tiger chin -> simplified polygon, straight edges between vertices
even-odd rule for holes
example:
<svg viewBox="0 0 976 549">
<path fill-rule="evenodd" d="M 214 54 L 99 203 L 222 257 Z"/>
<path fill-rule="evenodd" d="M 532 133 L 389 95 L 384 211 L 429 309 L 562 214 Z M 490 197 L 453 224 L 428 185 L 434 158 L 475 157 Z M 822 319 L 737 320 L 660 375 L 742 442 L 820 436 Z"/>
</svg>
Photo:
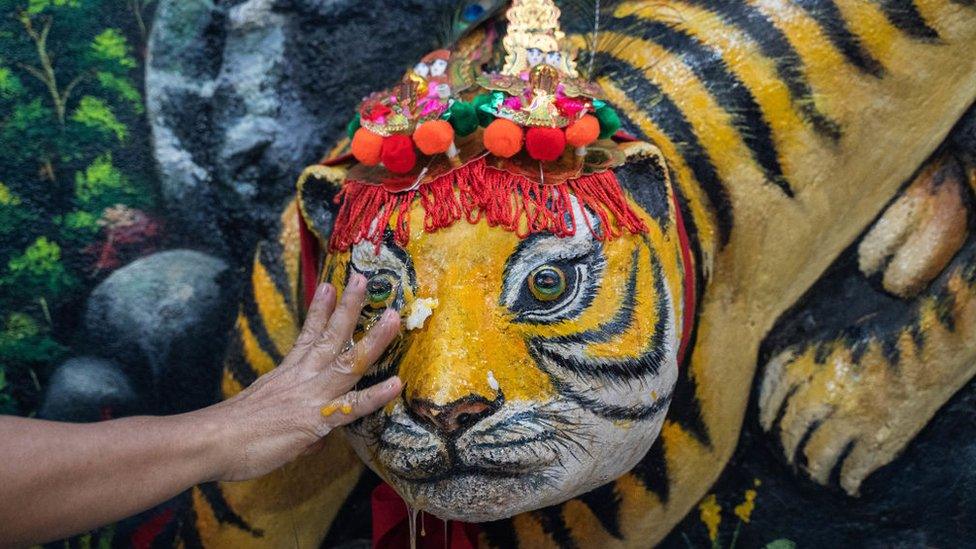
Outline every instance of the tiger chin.
<svg viewBox="0 0 976 549">
<path fill-rule="evenodd" d="M 430 234 L 414 228 L 405 247 L 388 237 L 378 246 L 366 241 L 327 259 L 325 278 L 340 289 L 354 272 L 367 277 L 367 302 L 359 322 L 359 335 L 389 306 L 408 319 L 416 308 L 436 304 L 421 326 L 411 325 L 361 381 L 361 388 L 398 374 L 404 382 L 404 394 L 386 408 L 348 427 L 345 435 L 361 459 L 415 507 L 444 519 L 483 523 L 563 502 L 621 477 L 644 457 L 660 433 L 678 376 L 677 361 L 682 289 L 680 254 L 675 224 L 667 207 L 669 191 L 662 159 L 649 147 L 631 147 L 631 161 L 617 172 L 634 208 L 651 228 L 646 234 L 627 234 L 611 240 L 600 240 L 600 219 L 574 202 L 574 220 L 588 219 L 592 231 L 581 225 L 570 238 L 541 233 L 524 238 L 484 223 L 458 223 Z M 412 211 L 414 219 L 423 219 L 423 211 Z"/>
</svg>

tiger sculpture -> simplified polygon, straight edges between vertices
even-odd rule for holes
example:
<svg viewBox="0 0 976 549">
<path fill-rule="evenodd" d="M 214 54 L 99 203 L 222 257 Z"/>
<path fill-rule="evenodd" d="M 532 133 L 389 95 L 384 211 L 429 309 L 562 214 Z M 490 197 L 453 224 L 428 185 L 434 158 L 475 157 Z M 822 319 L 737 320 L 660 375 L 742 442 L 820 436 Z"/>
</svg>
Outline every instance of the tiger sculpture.
<svg viewBox="0 0 976 549">
<path fill-rule="evenodd" d="M 665 0 L 615 3 L 593 55 L 601 68 L 596 80 L 637 142 L 627 145 L 627 162 L 616 174 L 648 232 L 601 243 L 586 231 L 564 239 L 544 234 L 522 238 L 486 224 L 461 222 L 428 234 L 414 224 L 408 245 L 358 246 L 320 261 L 302 250 L 299 211 L 321 246 L 328 242 L 335 213 L 331 206 L 349 165 L 313 165 L 302 174 L 297 198 L 282 213 L 277 237 L 259 245 L 223 372 L 222 395 L 232 397 L 280 362 L 296 338 L 303 315 L 303 262 L 315 261 L 324 279 L 341 289 L 350 271 L 371 275 L 362 326 L 388 305 L 408 311 L 418 299 L 438 300 L 424 327 L 404 333 L 363 381 L 364 386 L 398 373 L 407 387 L 402 397 L 346 434 L 328 435 L 318 451 L 256 481 L 196 486 L 177 535 L 183 547 L 317 546 L 330 537 L 336 517 L 350 506 L 360 512 L 366 468 L 352 447 L 423 507 L 447 518 L 483 521 L 479 543 L 491 547 L 644 547 L 656 545 L 710 488 L 735 449 L 752 386 L 756 387 L 762 426 L 777 439 L 785 457 L 818 483 L 836 482 L 854 496 L 865 477 L 894 458 L 976 369 L 976 258 L 966 243 L 974 178 L 973 135 L 949 137 L 976 97 L 976 5 L 970 0 Z M 783 313 L 795 306 L 837 257 L 856 242 L 862 270 L 911 311 L 872 331 L 861 319 L 781 351 L 766 365 L 757 365 L 760 344 Z M 559 265 L 564 278 L 556 303 L 533 297 L 539 265 Z M 551 468 L 531 484 L 503 464 Z M 682 260 L 679 224 L 688 235 L 693 274 Z M 490 483 L 471 481 L 477 470 L 498 472 Z M 696 312 L 690 331 L 680 321 L 692 307 Z M 681 365 L 677 359 L 683 340 L 689 348 Z M 454 457 L 442 457 L 451 438 Z"/>
</svg>

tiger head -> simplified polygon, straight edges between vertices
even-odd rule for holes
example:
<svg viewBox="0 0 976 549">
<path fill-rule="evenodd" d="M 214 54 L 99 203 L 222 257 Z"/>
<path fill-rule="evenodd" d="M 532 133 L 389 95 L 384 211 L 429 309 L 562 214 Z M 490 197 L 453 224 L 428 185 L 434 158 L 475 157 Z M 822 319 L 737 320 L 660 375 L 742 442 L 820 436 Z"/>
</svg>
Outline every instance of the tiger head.
<svg viewBox="0 0 976 549">
<path fill-rule="evenodd" d="M 630 205 L 650 230 L 601 240 L 601 220 L 572 197 L 573 217 L 582 228 L 564 237 L 545 232 L 521 236 L 483 221 L 461 221 L 431 233 L 419 222 L 411 224 L 409 241 L 403 247 L 388 236 L 380 243 L 362 242 L 327 258 L 323 277 L 341 290 L 353 272 L 367 277 L 367 299 L 357 331 L 361 335 L 387 307 L 401 311 L 403 333 L 360 383 L 362 388 L 399 374 L 405 387 L 401 396 L 382 410 L 353 424 L 345 433 L 362 459 L 412 504 L 447 520 L 490 521 L 565 501 L 621 476 L 644 456 L 660 432 L 678 376 L 677 358 L 683 310 L 683 266 L 667 170 L 657 150 L 642 143 L 616 173 Z M 410 217 L 423 220 L 419 199 L 411 205 Z"/>
</svg>

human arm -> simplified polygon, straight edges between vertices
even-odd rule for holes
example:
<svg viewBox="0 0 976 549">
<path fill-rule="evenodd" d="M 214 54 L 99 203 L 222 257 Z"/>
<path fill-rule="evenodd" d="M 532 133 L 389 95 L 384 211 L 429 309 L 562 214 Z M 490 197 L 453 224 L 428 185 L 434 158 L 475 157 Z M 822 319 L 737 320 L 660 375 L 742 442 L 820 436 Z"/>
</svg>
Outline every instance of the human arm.
<svg viewBox="0 0 976 549">
<path fill-rule="evenodd" d="M 243 480 L 263 475 L 288 462 L 309 449 L 334 428 L 375 411 L 401 392 L 401 384 L 397 377 L 360 392 L 349 391 L 398 333 L 400 319 L 394 311 L 384 316 L 357 344 L 348 348 L 364 298 L 365 280 L 358 274 L 351 279 L 337 307 L 335 291 L 329 284 L 319 287 L 296 345 L 279 367 L 262 377 L 237 396 L 205 409 L 171 417 L 136 417 L 91 424 L 71 424 L 10 417 L 0 419 L 0 545 L 24 545 L 60 538 L 118 520 L 158 504 L 201 482 Z M 339 412 L 325 416 L 319 410 L 335 402 Z"/>
</svg>

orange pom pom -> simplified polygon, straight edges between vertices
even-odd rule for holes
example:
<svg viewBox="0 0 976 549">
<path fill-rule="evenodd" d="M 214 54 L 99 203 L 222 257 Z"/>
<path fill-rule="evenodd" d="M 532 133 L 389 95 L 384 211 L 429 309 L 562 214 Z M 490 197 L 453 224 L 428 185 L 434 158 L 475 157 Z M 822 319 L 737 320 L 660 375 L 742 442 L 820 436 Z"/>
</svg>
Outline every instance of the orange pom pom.
<svg viewBox="0 0 976 549">
<path fill-rule="evenodd" d="M 370 131 L 365 128 L 360 128 L 355 133 L 351 145 L 352 154 L 358 161 L 365 165 L 372 166 L 378 164 L 381 160 L 381 154 L 383 142 L 383 137 Z"/>
<path fill-rule="evenodd" d="M 433 155 L 447 152 L 454 140 L 455 134 L 454 130 L 450 123 L 444 120 L 432 120 L 424 123 L 418 126 L 413 135 L 413 139 L 416 144 L 418 149 L 425 155 Z"/>
<path fill-rule="evenodd" d="M 496 119 L 486 128 L 483 138 L 485 146 L 493 155 L 504 158 L 509 158 L 521 151 L 524 133 L 521 127 L 509 120 L 505 119 Z"/>
<path fill-rule="evenodd" d="M 566 128 L 566 139 L 569 144 L 576 148 L 585 147 L 596 141 L 600 133 L 600 127 L 599 120 L 594 116 L 587 114 Z"/>
</svg>

